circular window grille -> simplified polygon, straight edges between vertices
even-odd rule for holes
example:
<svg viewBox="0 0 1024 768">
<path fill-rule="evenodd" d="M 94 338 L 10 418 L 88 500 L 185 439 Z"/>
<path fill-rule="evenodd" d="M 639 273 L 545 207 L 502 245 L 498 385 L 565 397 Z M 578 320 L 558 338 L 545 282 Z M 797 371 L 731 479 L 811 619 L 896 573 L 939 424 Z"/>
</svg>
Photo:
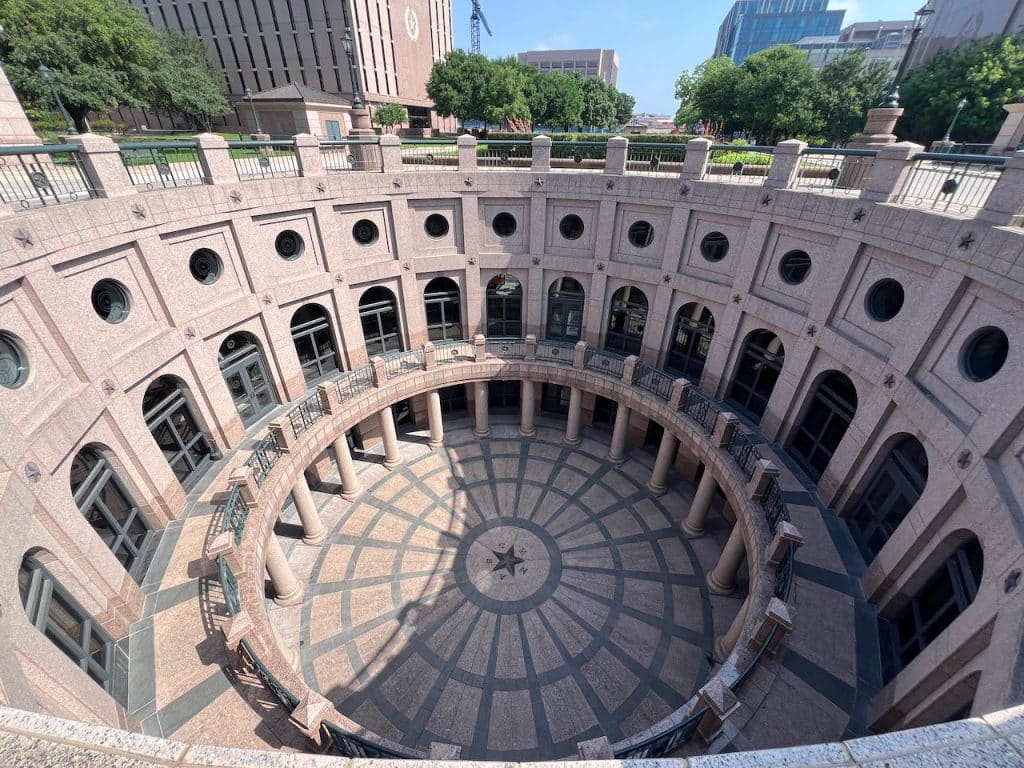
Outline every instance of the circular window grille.
<svg viewBox="0 0 1024 768">
<path fill-rule="evenodd" d="M 904 289 L 898 281 L 887 277 L 875 283 L 869 290 L 866 300 L 866 310 L 869 316 L 878 321 L 883 322 L 893 319 L 900 311 L 904 302 Z"/>
<path fill-rule="evenodd" d="M 119 282 L 105 278 L 94 285 L 91 296 L 92 306 L 99 317 L 108 323 L 115 324 L 119 323 L 126 319 L 130 311 L 130 298 L 126 288 Z"/>
<path fill-rule="evenodd" d="M 500 237 L 508 237 L 515 233 L 517 228 L 517 223 L 515 218 L 511 213 L 505 212 L 500 212 L 494 218 L 492 224 L 493 231 Z"/>
<path fill-rule="evenodd" d="M 424 224 L 424 228 L 428 236 L 432 238 L 440 238 L 446 236 L 449 231 L 449 223 L 445 216 L 435 213 L 427 217 Z"/>
<path fill-rule="evenodd" d="M 584 222 L 577 214 L 570 214 L 563 217 L 559 224 L 559 230 L 562 237 L 568 240 L 575 240 L 580 238 L 584 231 Z"/>
<path fill-rule="evenodd" d="M 377 241 L 379 237 L 379 230 L 377 226 L 374 222 L 367 219 L 360 219 L 354 225 L 352 231 L 353 238 L 361 245 L 367 246 L 371 245 Z"/>
<path fill-rule="evenodd" d="M 648 246 L 653 242 L 654 236 L 654 227 L 648 222 L 643 220 L 639 220 L 630 225 L 627 235 L 630 243 L 634 246 L 640 248 L 644 248 Z"/>
<path fill-rule="evenodd" d="M 809 256 L 806 252 L 799 250 L 794 250 L 785 254 L 779 264 L 779 270 L 782 280 L 787 283 L 793 285 L 800 284 L 805 280 L 811 269 L 811 260 Z"/>
<path fill-rule="evenodd" d="M 278 234 L 275 240 L 275 248 L 278 254 L 283 258 L 287 260 L 294 260 L 300 257 L 304 250 L 304 240 L 298 233 L 292 230 L 284 230 Z"/>
<path fill-rule="evenodd" d="M 1005 363 L 1009 349 L 1008 337 L 1004 331 L 995 327 L 987 327 L 974 332 L 964 345 L 961 357 L 961 366 L 966 377 L 973 381 L 979 382 L 987 380 L 996 375 Z"/>
<path fill-rule="evenodd" d="M 7 334 L 0 332 L 0 386 L 10 389 L 16 389 L 24 383 L 28 375 L 28 365 L 26 357 L 21 348 L 13 338 Z"/>
<path fill-rule="evenodd" d="M 715 231 L 707 234 L 702 238 L 700 245 L 701 254 L 707 260 L 711 262 L 718 262 L 725 258 L 730 246 L 728 238 L 723 233 Z"/>
<path fill-rule="evenodd" d="M 215 283 L 221 275 L 223 270 L 222 261 L 218 254 L 208 248 L 201 248 L 192 253 L 189 263 L 190 272 L 196 281 L 207 285 Z"/>
</svg>

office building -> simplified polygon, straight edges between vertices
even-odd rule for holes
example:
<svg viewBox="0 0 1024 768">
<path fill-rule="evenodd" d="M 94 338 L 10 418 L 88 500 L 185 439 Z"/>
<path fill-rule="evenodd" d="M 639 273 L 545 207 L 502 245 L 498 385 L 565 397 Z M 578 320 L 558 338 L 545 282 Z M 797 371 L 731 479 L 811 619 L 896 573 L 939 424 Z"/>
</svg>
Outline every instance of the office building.
<svg viewBox="0 0 1024 768">
<path fill-rule="evenodd" d="M 915 44 L 908 67 L 913 68 L 926 63 L 940 51 L 954 49 L 970 42 L 994 35 L 1012 34 L 1024 28 L 1024 0 L 972 0 L 968 2 L 961 0 L 931 0 L 930 5 L 934 12 L 927 18 L 926 23 Z"/>
<path fill-rule="evenodd" d="M 518 54 L 518 61 L 537 67 L 543 72 L 573 72 L 588 77 L 596 77 L 610 85 L 616 85 L 619 66 L 619 57 L 613 49 L 573 49 L 571 50 L 551 50 L 522 52 Z"/>
<path fill-rule="evenodd" d="M 805 37 L 835 35 L 839 33 L 845 12 L 841 10 L 828 10 L 828 0 L 736 0 L 720 26 L 714 53 L 715 57 L 727 56 L 738 64 L 754 53 L 779 44 L 795 43 Z"/>
<path fill-rule="evenodd" d="M 885 63 L 892 73 L 896 71 L 909 44 L 913 20 L 888 22 L 861 22 L 846 26 L 836 36 L 813 36 L 804 38 L 791 45 L 806 53 L 813 68 L 820 70 L 844 54 L 855 49 L 865 49 L 865 65 L 878 61 Z"/>
</svg>

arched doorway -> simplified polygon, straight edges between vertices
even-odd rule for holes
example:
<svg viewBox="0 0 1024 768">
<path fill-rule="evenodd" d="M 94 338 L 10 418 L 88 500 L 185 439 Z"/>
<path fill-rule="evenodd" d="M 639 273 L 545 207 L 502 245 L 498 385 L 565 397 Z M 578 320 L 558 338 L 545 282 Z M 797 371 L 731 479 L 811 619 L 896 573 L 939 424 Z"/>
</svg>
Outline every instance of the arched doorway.
<svg viewBox="0 0 1024 768">
<path fill-rule="evenodd" d="M 640 289 L 627 285 L 617 290 L 612 297 L 604 349 L 626 355 L 640 355 L 642 343 L 648 309 L 648 301 L 645 295 Z"/>
<path fill-rule="evenodd" d="M 559 340 L 574 343 L 581 339 L 585 299 L 584 289 L 578 281 L 570 277 L 562 277 L 554 281 L 548 289 L 548 308 L 546 330 L 546 338 L 550 340 Z"/>
<path fill-rule="evenodd" d="M 764 413 L 784 363 L 785 350 L 781 340 L 774 334 L 766 330 L 758 330 L 749 335 L 744 345 L 727 399 L 758 423 Z"/>
<path fill-rule="evenodd" d="M 201 467 L 205 466 L 211 452 L 210 446 L 186 398 L 184 389 L 176 378 L 171 376 L 160 376 L 148 387 L 143 397 L 142 410 L 147 427 L 179 481 L 184 485 L 197 474 Z"/>
<path fill-rule="evenodd" d="M 917 502 L 927 483 L 929 468 L 927 454 L 923 445 L 915 437 L 905 436 L 893 445 L 866 485 L 863 493 L 848 517 L 848 526 L 866 562 L 873 560 L 889 538 Z"/>
<path fill-rule="evenodd" d="M 521 283 L 510 274 L 498 274 L 489 281 L 486 288 L 486 336 L 491 337 L 522 337 L 522 301 L 523 293 Z"/>
<path fill-rule="evenodd" d="M 677 313 L 669 348 L 667 354 L 664 367 L 669 372 L 687 377 L 696 383 L 700 380 L 714 332 L 715 321 L 712 313 L 703 303 L 691 302 L 681 307 Z"/>
<path fill-rule="evenodd" d="M 461 306 L 459 288 L 455 281 L 446 277 L 436 277 L 428 283 L 424 291 L 424 299 L 428 337 L 429 341 L 456 340 L 464 338 L 461 323 Z"/>
<path fill-rule="evenodd" d="M 395 296 L 389 289 L 378 286 L 366 290 L 359 301 L 359 311 L 367 356 L 371 357 L 393 351 L 401 351 L 400 327 Z"/>
<path fill-rule="evenodd" d="M 790 443 L 790 450 L 805 467 L 816 481 L 820 478 L 854 417 L 858 403 L 856 388 L 847 376 L 837 371 L 831 371 L 820 380 L 810 404 Z"/>
<path fill-rule="evenodd" d="M 299 308 L 294 314 L 291 320 L 291 333 L 306 383 L 310 384 L 330 373 L 339 370 L 339 363 L 331 331 L 329 315 L 326 309 L 317 304 L 308 304 Z"/>
<path fill-rule="evenodd" d="M 244 425 L 249 426 L 273 408 L 277 402 L 257 340 L 251 333 L 241 331 L 229 335 L 222 344 L 219 351 L 219 366 Z"/>
</svg>

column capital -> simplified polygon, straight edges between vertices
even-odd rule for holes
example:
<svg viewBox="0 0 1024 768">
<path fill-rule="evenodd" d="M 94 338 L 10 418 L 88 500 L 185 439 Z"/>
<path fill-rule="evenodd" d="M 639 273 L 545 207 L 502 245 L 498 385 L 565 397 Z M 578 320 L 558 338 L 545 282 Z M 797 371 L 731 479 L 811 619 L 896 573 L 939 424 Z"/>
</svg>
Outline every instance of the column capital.
<svg viewBox="0 0 1024 768">
<path fill-rule="evenodd" d="M 577 369 L 585 369 L 586 356 L 588 348 L 587 341 L 581 340 L 574 345 L 573 352 L 573 367 Z"/>
<path fill-rule="evenodd" d="M 268 425 L 269 432 L 272 434 L 279 450 L 285 454 L 291 453 L 293 448 L 295 439 L 291 424 L 288 418 L 283 417 L 271 421 Z"/>
<path fill-rule="evenodd" d="M 383 358 L 379 356 L 373 356 L 369 361 L 371 368 L 373 383 L 375 387 L 381 387 L 385 385 L 387 378 L 386 364 Z"/>
<path fill-rule="evenodd" d="M 767 494 L 770 483 L 779 475 L 779 468 L 769 460 L 761 458 L 756 462 L 753 474 L 746 488 L 751 499 L 755 501 L 759 501 Z"/>
</svg>

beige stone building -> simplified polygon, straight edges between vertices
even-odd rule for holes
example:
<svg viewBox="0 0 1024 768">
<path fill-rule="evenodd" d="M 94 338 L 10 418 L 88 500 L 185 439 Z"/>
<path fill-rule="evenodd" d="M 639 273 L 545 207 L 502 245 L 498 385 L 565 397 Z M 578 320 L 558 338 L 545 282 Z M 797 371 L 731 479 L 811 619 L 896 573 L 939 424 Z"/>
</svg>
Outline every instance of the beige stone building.
<svg viewBox="0 0 1024 768">
<path fill-rule="evenodd" d="M 577 73 L 586 77 L 595 77 L 612 86 L 616 85 L 619 66 L 619 56 L 613 49 L 570 49 L 566 50 L 546 50 L 523 52 L 517 54 L 518 61 L 538 68 L 542 72 L 556 72 Z"/>
<path fill-rule="evenodd" d="M 704 138 L 671 161 L 612 138 L 602 158 L 575 159 L 541 136 L 508 157 L 479 156 L 471 136 L 422 156 L 388 135 L 378 145 L 352 144 L 344 162 L 309 136 L 247 153 L 207 134 L 196 139 L 194 168 L 182 156 L 127 167 L 110 140 L 82 135 L 79 152 L 33 161 L 26 187 L 6 181 L 0 227 L 0 655 L 0 748 L 4 764 L 333 765 L 345 756 L 518 761 L 674 757 L 673 766 L 1021 765 L 1022 702 L 1024 369 L 1023 153 L 961 175 L 905 144 L 852 155 L 785 142 L 757 169 L 719 164 Z"/>
</svg>

